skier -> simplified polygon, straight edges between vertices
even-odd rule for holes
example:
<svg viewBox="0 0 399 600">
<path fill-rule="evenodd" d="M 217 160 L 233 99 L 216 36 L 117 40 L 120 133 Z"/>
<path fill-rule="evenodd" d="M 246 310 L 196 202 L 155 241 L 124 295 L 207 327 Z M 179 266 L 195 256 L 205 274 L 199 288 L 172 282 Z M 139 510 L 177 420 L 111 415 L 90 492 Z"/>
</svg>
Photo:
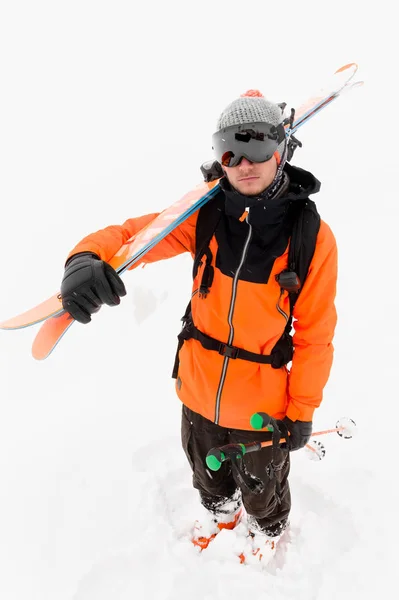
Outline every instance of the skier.
<svg viewBox="0 0 399 600">
<path fill-rule="evenodd" d="M 244 559 L 268 562 L 275 551 L 276 543 L 287 526 L 291 505 L 289 482 L 290 452 L 304 447 L 310 438 L 314 411 L 320 405 L 333 360 L 333 339 L 336 322 L 334 303 L 337 273 L 337 251 L 334 237 L 326 222 L 320 221 L 309 270 L 294 307 L 294 336 L 289 336 L 292 290 L 283 286 L 281 275 L 289 272 L 288 255 L 294 224 L 310 195 L 319 191 L 320 183 L 312 174 L 286 162 L 289 149 L 285 133 L 283 107 L 264 98 L 260 92 L 250 91 L 230 103 L 219 117 L 213 140 L 213 147 L 222 178 L 220 182 L 221 192 L 208 205 L 219 206 L 217 224 L 203 248 L 198 248 L 198 240 L 205 238 L 201 230 L 209 220 L 199 217 L 207 205 L 192 215 L 146 254 L 139 264 L 150 263 L 188 252 L 196 259 L 192 299 L 185 316 L 175 367 L 176 391 L 182 402 L 182 444 L 193 472 L 193 483 L 209 516 L 209 524 L 196 524 L 192 542 L 204 549 L 220 530 L 235 527 L 246 513 L 250 542 Z M 152 220 L 156 213 L 127 220 L 122 226 L 111 226 L 85 237 L 68 255 L 61 287 L 63 307 L 75 320 L 87 324 L 102 305 L 117 306 L 126 292 L 122 280 L 107 262 L 125 242 Z M 244 456 L 242 468 L 262 483 L 261 492 L 252 493 L 228 461 L 212 474 L 204 461 L 209 449 L 230 443 L 271 440 L 271 432 L 255 432 L 250 426 L 250 415 L 261 411 L 270 415 L 287 443 L 280 447 L 275 445 Z M 300 241 L 305 249 L 307 238 Z"/>
</svg>

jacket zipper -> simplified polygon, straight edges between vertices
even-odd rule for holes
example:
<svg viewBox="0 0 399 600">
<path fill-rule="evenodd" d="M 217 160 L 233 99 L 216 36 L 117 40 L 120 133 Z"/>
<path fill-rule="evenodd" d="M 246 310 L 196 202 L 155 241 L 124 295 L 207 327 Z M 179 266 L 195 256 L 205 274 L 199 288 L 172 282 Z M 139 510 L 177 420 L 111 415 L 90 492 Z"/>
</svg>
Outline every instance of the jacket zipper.
<svg viewBox="0 0 399 600">
<path fill-rule="evenodd" d="M 232 288 L 232 293 L 228 317 L 228 320 L 230 331 L 227 344 L 231 346 L 234 338 L 234 333 L 233 318 L 236 300 L 239 275 L 245 261 L 252 234 L 252 227 L 249 221 L 249 209 L 246 221 L 249 227 L 248 235 L 244 247 L 240 262 L 233 279 Z M 215 424 L 218 424 L 220 415 L 220 407 L 221 397 L 226 377 L 227 369 L 230 358 L 225 356 L 216 397 L 215 418 Z"/>
<path fill-rule="evenodd" d="M 280 302 L 282 297 L 284 293 L 284 291 L 285 290 L 281 289 L 280 295 L 277 302 L 276 307 L 278 311 L 285 319 L 286 323 L 288 323 L 289 317 L 282 309 L 280 306 Z"/>
</svg>

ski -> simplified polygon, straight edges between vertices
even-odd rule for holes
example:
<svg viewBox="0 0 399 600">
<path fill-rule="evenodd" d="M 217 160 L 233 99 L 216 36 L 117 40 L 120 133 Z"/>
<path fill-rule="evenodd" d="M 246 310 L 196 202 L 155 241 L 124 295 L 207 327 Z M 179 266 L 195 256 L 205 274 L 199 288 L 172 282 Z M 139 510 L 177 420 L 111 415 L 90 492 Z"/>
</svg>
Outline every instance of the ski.
<svg viewBox="0 0 399 600">
<path fill-rule="evenodd" d="M 179 200 L 161 213 L 122 247 L 109 262 L 119 275 L 123 273 L 137 262 L 151 249 L 192 214 L 199 209 L 219 192 L 218 179 L 214 181 L 200 184 L 193 190 L 189 192 Z M 38 360 L 43 360 L 51 353 L 74 321 L 70 315 L 63 310 L 46 319 L 34 340 L 32 348 L 32 356 Z"/>
<path fill-rule="evenodd" d="M 356 63 L 349 63 L 336 71 L 330 82 L 326 85 L 316 94 L 312 96 L 295 111 L 295 121 L 290 133 L 295 133 L 305 122 L 311 118 L 350 87 L 350 84 L 357 71 L 358 67 Z M 17 329 L 26 327 L 37 324 L 53 316 L 59 315 L 63 313 L 61 298 L 58 292 L 47 300 L 35 307 L 23 313 L 0 324 L 0 329 Z M 129 240 L 127 243 L 119 252 L 129 257 L 130 251 L 138 246 L 133 244 L 133 240 Z M 176 209 L 176 213 L 184 204 L 184 197 L 164 212 Z M 211 198 L 204 198 L 204 203 L 210 199 Z M 362 84 L 364 82 L 357 82 L 354 85 Z M 198 208 L 194 206 L 194 211 Z M 158 243 L 158 239 L 153 243 Z M 151 227 L 148 225 L 147 230 Z"/>
<path fill-rule="evenodd" d="M 152 248 L 219 192 L 220 188 L 217 181 L 202 183 L 186 194 L 182 198 L 159 214 L 156 218 L 129 240 L 121 248 L 109 262 L 117 272 L 121 274 L 135 264 Z M 32 352 L 35 359 L 42 360 L 49 356 L 74 321 L 63 309 L 60 294 L 57 293 L 46 301 L 23 313 L 0 324 L 0 329 L 18 329 L 37 324 L 44 321 L 33 343 Z M 312 118 L 342 94 L 364 83 L 360 81 L 352 82 L 358 68 L 357 63 L 349 63 L 336 71 L 330 82 L 317 93 L 312 96 L 295 111 L 295 119 L 291 128 L 286 127 L 287 137 L 291 136 L 305 123 Z"/>
<path fill-rule="evenodd" d="M 349 63 L 336 70 L 330 81 L 321 88 L 318 93 L 312 96 L 305 102 L 296 109 L 295 118 L 295 122 L 292 129 L 292 134 L 306 121 L 328 105 L 332 101 L 342 94 L 344 90 L 350 86 L 358 69 L 357 63 Z"/>
<path fill-rule="evenodd" d="M 342 95 L 350 90 L 354 89 L 363 85 L 365 83 L 362 81 L 357 81 L 355 82 L 349 82 L 338 91 L 326 98 L 311 110 L 307 111 L 305 122 L 307 122 L 333 101 Z M 293 135 L 302 124 L 302 122 L 299 125 L 295 123 L 291 131 Z"/>
<path fill-rule="evenodd" d="M 211 182 L 200 184 L 162 212 L 139 232 L 124 244 L 109 262 L 120 275 L 127 269 L 142 256 L 189 216 L 209 200 L 215 196 L 218 191 L 216 180 Z M 15 317 L 0 323 L 0 329 L 6 329 L 10 330 L 28 327 L 39 323 L 52 317 L 58 316 L 64 313 L 60 292 L 33 308 Z"/>
</svg>

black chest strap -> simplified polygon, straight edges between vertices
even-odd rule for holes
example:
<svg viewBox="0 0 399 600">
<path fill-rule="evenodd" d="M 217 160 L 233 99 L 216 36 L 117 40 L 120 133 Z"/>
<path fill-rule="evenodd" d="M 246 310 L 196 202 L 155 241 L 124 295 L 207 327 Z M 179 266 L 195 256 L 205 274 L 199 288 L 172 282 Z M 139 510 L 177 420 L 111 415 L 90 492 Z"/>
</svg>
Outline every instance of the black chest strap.
<svg viewBox="0 0 399 600">
<path fill-rule="evenodd" d="M 194 325 L 190 314 L 184 321 L 183 329 L 178 336 L 179 343 L 172 377 L 176 379 L 179 363 L 178 354 L 185 341 L 192 339 L 197 341 L 207 350 L 216 352 L 222 356 L 231 359 L 238 359 L 261 364 L 268 364 L 277 369 L 290 362 L 293 356 L 293 351 L 292 338 L 288 333 L 284 333 L 273 349 L 271 355 L 265 355 L 251 352 L 241 348 L 220 341 L 202 332 Z"/>
</svg>

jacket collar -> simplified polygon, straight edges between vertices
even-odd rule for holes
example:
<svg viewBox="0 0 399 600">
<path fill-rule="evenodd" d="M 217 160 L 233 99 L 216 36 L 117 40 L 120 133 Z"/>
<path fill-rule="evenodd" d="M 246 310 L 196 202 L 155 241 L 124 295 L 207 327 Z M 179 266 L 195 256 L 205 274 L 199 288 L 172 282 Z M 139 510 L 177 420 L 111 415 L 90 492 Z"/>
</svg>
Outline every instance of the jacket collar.
<svg viewBox="0 0 399 600">
<path fill-rule="evenodd" d="M 240 193 L 232 187 L 226 178 L 221 178 L 220 185 L 225 195 L 225 211 L 227 215 L 240 219 L 247 209 L 250 209 L 250 222 L 259 226 L 276 224 L 282 221 L 291 203 L 308 198 L 310 194 L 317 193 L 320 189 L 321 184 L 313 175 L 312 173 L 286 163 L 283 173 L 282 183 L 273 197 L 265 199 L 261 196 L 246 196 Z"/>
</svg>

